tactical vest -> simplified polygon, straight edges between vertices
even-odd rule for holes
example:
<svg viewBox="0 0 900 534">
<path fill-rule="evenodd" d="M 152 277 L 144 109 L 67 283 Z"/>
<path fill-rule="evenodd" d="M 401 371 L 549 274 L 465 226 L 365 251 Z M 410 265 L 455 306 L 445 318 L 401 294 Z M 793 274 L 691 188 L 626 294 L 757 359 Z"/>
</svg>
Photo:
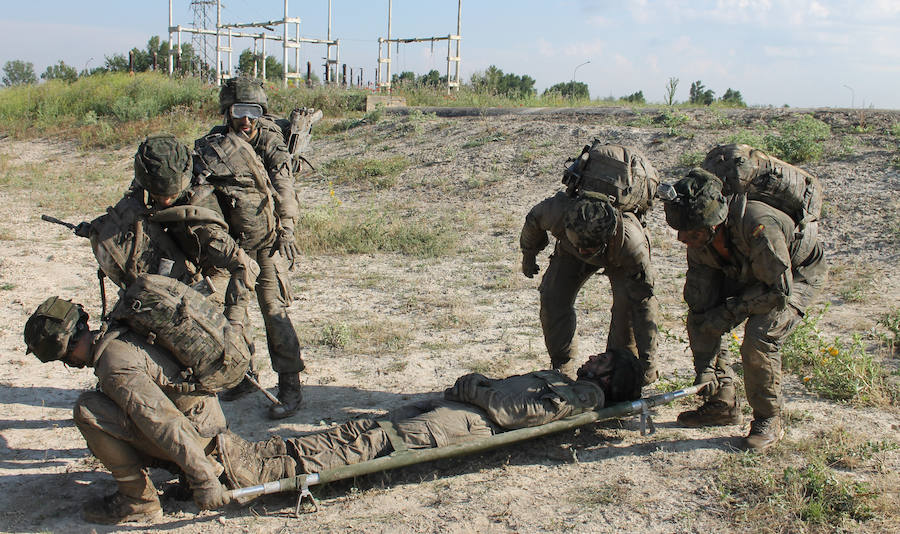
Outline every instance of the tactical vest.
<svg viewBox="0 0 900 534">
<path fill-rule="evenodd" d="M 242 248 L 249 251 L 269 246 L 274 242 L 276 225 L 273 201 L 268 183 L 268 174 L 250 144 L 231 131 L 225 134 L 213 133 L 195 142 L 195 171 L 213 187 L 231 234 Z"/>
<path fill-rule="evenodd" d="M 156 343 L 173 354 L 186 368 L 184 389 L 188 391 L 193 388 L 216 392 L 236 386 L 242 379 L 249 366 L 251 356 L 249 348 L 243 337 L 232 330 L 228 321 L 212 302 L 198 292 L 172 278 L 157 275 L 145 274 L 137 277 L 124 292 L 110 314 L 109 320 L 126 324 L 133 332 L 146 337 L 149 343 Z"/>
</svg>

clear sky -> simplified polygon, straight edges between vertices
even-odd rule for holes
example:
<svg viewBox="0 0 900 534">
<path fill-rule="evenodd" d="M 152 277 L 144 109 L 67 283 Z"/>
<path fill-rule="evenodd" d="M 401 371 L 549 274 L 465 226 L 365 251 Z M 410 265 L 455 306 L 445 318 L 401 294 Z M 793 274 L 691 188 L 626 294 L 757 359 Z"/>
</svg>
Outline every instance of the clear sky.
<svg viewBox="0 0 900 534">
<path fill-rule="evenodd" d="M 622 96 L 641 90 L 649 102 L 662 102 L 669 77 L 680 79 L 675 100 L 686 101 L 691 82 L 700 80 L 719 97 L 730 87 L 741 92 L 747 104 L 800 107 L 868 107 L 900 109 L 900 0 L 462 0 L 461 49 L 463 80 L 493 64 L 507 73 L 530 74 L 539 90 L 574 78 L 588 84 L 593 97 Z M 167 38 L 169 0 L 0 0 L 0 64 L 17 58 L 34 63 L 37 76 L 60 59 L 79 70 L 103 64 L 105 54 L 124 53 L 132 47 L 144 48 L 151 35 Z M 373 80 L 378 56 L 377 37 L 386 37 L 388 0 L 333 0 L 332 38 L 341 40 L 340 59 L 356 72 L 362 67 L 366 82 Z M 444 36 L 456 32 L 458 0 L 393 0 L 392 38 Z M 431 44 L 411 44 L 392 49 L 392 73 L 409 70 L 422 74 L 433 68 L 446 73 L 447 41 Z M 223 23 L 256 22 L 282 18 L 285 0 L 224 0 Z M 328 0 L 289 0 L 289 16 L 302 18 L 302 37 L 326 38 Z M 192 25 L 191 0 L 174 0 L 174 24 Z M 301 63 L 321 64 L 325 46 L 311 44 L 301 50 Z M 234 55 L 252 46 L 252 40 L 237 40 Z M 281 60 L 281 50 L 270 41 L 267 51 Z"/>
</svg>

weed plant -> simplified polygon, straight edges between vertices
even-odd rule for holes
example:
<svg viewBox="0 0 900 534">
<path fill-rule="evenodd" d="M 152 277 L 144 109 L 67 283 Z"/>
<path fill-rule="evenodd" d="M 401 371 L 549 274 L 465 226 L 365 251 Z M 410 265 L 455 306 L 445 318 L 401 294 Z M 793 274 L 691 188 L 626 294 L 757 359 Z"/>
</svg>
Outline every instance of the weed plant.
<svg viewBox="0 0 900 534">
<path fill-rule="evenodd" d="M 880 334 L 880 337 L 884 345 L 888 348 L 889 352 L 893 355 L 900 343 L 900 308 L 895 308 L 890 311 L 882 315 L 877 324 L 887 329 L 889 332 Z"/>
<path fill-rule="evenodd" d="M 900 399 L 900 392 L 885 381 L 886 370 L 866 349 L 860 334 L 854 334 L 849 341 L 838 338 L 828 340 L 822 335 L 817 326 L 825 311 L 817 313 L 808 313 L 782 346 L 782 367 L 800 376 L 806 387 L 824 398 L 866 405 L 896 404 Z"/>
</svg>

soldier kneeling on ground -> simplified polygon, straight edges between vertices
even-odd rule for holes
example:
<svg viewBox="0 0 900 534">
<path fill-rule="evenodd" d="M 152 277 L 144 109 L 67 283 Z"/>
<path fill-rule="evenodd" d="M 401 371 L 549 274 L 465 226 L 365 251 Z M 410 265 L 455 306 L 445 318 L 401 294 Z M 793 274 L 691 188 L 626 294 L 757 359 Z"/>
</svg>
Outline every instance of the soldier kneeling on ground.
<svg viewBox="0 0 900 534">
<path fill-rule="evenodd" d="M 106 524 L 151 520 L 163 515 L 157 491 L 149 476 L 148 467 L 159 466 L 183 474 L 192 491 L 194 501 L 201 510 L 217 508 L 229 502 L 227 493 L 219 479 L 223 467 L 207 454 L 215 445 L 215 436 L 225 431 L 226 421 L 215 394 L 198 390 L 186 393 L 173 386 L 180 382 L 184 367 L 169 353 L 126 328 L 89 330 L 88 315 L 80 305 L 52 296 L 42 303 L 26 323 L 24 333 L 27 350 L 43 362 L 60 361 L 75 368 L 92 367 L 99 380 L 99 390 L 83 392 L 79 397 L 74 408 L 74 419 L 89 448 L 115 478 L 118 488 L 112 495 L 89 502 L 82 513 L 87 521 Z"/>
</svg>

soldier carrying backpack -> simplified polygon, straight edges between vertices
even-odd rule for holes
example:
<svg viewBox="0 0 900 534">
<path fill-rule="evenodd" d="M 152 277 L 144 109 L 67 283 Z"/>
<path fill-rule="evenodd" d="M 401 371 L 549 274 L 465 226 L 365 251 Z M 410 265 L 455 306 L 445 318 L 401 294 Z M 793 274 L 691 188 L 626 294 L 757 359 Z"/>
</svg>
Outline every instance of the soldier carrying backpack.
<svg viewBox="0 0 900 534">
<path fill-rule="evenodd" d="M 299 208 L 293 186 L 292 157 L 285 144 L 281 128 L 265 115 L 268 101 L 261 81 L 242 77 L 227 80 L 221 89 L 218 101 L 226 122 L 195 142 L 195 180 L 211 185 L 234 239 L 259 265 L 261 270 L 256 287 L 257 297 L 265 323 L 268 348 L 273 368 L 278 374 L 278 398 L 282 404 L 269 407 L 270 418 L 285 418 L 296 412 L 302 401 L 300 374 L 304 367 L 298 338 L 287 310 L 291 302 L 290 281 L 273 256 L 278 253 L 293 267 L 297 258 L 294 227 Z M 253 384 L 246 380 L 234 390 L 223 395 L 223 400 L 232 400 L 252 390 Z"/>
<path fill-rule="evenodd" d="M 539 288 L 541 325 L 552 367 L 572 376 L 580 363 L 577 359 L 575 300 L 581 288 L 593 274 L 601 272 L 608 277 L 612 294 L 611 320 L 605 350 L 626 350 L 637 356 L 643 368 L 643 385 L 650 384 L 657 379 L 656 359 L 658 302 L 655 296 L 649 237 L 639 218 L 649 208 L 652 195 L 647 193 L 650 180 L 658 180 L 656 172 L 646 159 L 634 149 L 613 145 L 602 145 L 595 140 L 566 172 L 563 179 L 568 189 L 544 200 L 533 207 L 527 215 L 520 236 L 523 275 L 530 278 L 540 271 L 535 256 L 549 244 L 548 232 L 557 240 Z"/>
</svg>

